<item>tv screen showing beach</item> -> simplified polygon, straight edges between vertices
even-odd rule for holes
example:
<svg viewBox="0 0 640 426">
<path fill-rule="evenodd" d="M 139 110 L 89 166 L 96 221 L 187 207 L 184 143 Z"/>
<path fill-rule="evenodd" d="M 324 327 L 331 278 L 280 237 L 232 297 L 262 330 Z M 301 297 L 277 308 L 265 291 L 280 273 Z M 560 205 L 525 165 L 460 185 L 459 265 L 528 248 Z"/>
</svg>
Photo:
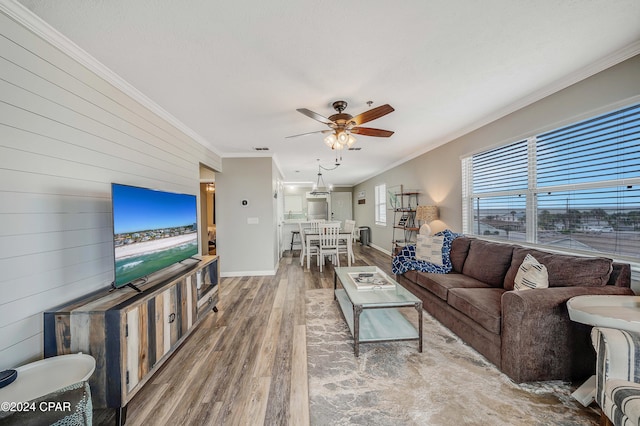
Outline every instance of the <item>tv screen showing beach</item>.
<svg viewBox="0 0 640 426">
<path fill-rule="evenodd" d="M 197 212 L 196 195 L 173 193 L 112 183 L 112 200 L 114 235 L 115 273 L 114 286 L 119 287 L 129 284 L 152 273 L 198 254 Z"/>
</svg>

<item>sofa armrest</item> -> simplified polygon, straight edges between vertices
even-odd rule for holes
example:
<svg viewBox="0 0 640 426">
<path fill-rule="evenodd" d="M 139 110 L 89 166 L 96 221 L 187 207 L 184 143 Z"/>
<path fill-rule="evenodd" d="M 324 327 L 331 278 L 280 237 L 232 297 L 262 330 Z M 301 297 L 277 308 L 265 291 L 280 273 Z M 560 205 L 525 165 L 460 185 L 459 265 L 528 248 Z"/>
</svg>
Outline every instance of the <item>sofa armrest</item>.
<svg viewBox="0 0 640 426">
<path fill-rule="evenodd" d="M 601 327 L 593 327 L 591 334 L 591 339 L 597 355 L 596 370 L 596 401 L 601 407 L 605 407 L 605 384 L 607 380 L 614 379 L 619 379 L 636 383 L 640 383 L 640 364 L 638 364 L 640 357 L 640 333 Z"/>
<path fill-rule="evenodd" d="M 589 335 L 591 327 L 571 321 L 568 314 L 566 303 L 572 297 L 582 295 L 634 295 L 633 291 L 628 288 L 613 286 L 591 287 L 577 287 L 557 287 L 505 292 L 502 297 L 501 369 L 516 382 L 564 379 L 579 379 L 591 375 L 595 370 L 595 354 L 591 347 Z"/>
<path fill-rule="evenodd" d="M 607 284 L 616 286 L 621 287 L 625 287 L 629 288 L 631 283 L 631 271 L 630 264 L 626 263 L 613 262 L 612 267 L 612 272 L 610 276 L 609 280 Z"/>
</svg>

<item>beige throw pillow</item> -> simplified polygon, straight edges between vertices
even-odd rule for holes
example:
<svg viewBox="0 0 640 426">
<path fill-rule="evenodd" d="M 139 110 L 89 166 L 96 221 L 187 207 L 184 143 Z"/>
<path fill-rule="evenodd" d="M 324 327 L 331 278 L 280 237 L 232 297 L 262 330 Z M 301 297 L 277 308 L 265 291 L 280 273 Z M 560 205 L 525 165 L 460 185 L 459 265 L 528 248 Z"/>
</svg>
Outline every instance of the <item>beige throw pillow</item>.
<svg viewBox="0 0 640 426">
<path fill-rule="evenodd" d="M 444 242 L 444 236 L 438 236 L 418 235 L 416 245 L 416 259 L 419 260 L 426 261 L 439 266 L 443 266 L 442 249 Z"/>
<path fill-rule="evenodd" d="M 534 257 L 529 254 L 528 253 L 519 268 L 514 281 L 514 290 L 523 290 L 537 288 L 548 288 L 549 286 L 548 273 L 546 267 L 538 262 Z"/>
</svg>

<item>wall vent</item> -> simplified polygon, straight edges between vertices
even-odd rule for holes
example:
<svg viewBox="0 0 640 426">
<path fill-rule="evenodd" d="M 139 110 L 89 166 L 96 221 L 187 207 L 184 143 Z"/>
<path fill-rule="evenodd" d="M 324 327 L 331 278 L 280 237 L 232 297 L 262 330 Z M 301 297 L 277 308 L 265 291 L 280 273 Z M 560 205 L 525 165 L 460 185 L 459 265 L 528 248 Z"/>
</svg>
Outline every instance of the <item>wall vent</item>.
<svg viewBox="0 0 640 426">
<path fill-rule="evenodd" d="M 270 149 L 267 147 L 254 147 L 253 149 L 257 151 L 267 151 Z"/>
</svg>

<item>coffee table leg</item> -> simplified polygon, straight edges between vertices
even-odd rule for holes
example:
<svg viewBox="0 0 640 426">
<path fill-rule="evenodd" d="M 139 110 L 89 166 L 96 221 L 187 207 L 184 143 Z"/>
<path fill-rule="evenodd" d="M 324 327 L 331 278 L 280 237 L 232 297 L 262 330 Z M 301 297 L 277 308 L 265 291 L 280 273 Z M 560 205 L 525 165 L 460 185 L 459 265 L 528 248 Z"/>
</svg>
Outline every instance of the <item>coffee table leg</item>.
<svg viewBox="0 0 640 426">
<path fill-rule="evenodd" d="M 354 325 L 354 351 L 355 357 L 359 357 L 359 323 L 360 315 L 362 311 L 362 306 L 358 305 L 353 305 Z"/>
<path fill-rule="evenodd" d="M 422 353 L 423 349 L 423 317 L 422 306 L 422 302 L 417 302 L 415 306 L 415 307 L 418 312 L 418 319 L 419 327 L 418 325 L 419 341 L 419 352 Z"/>
</svg>

